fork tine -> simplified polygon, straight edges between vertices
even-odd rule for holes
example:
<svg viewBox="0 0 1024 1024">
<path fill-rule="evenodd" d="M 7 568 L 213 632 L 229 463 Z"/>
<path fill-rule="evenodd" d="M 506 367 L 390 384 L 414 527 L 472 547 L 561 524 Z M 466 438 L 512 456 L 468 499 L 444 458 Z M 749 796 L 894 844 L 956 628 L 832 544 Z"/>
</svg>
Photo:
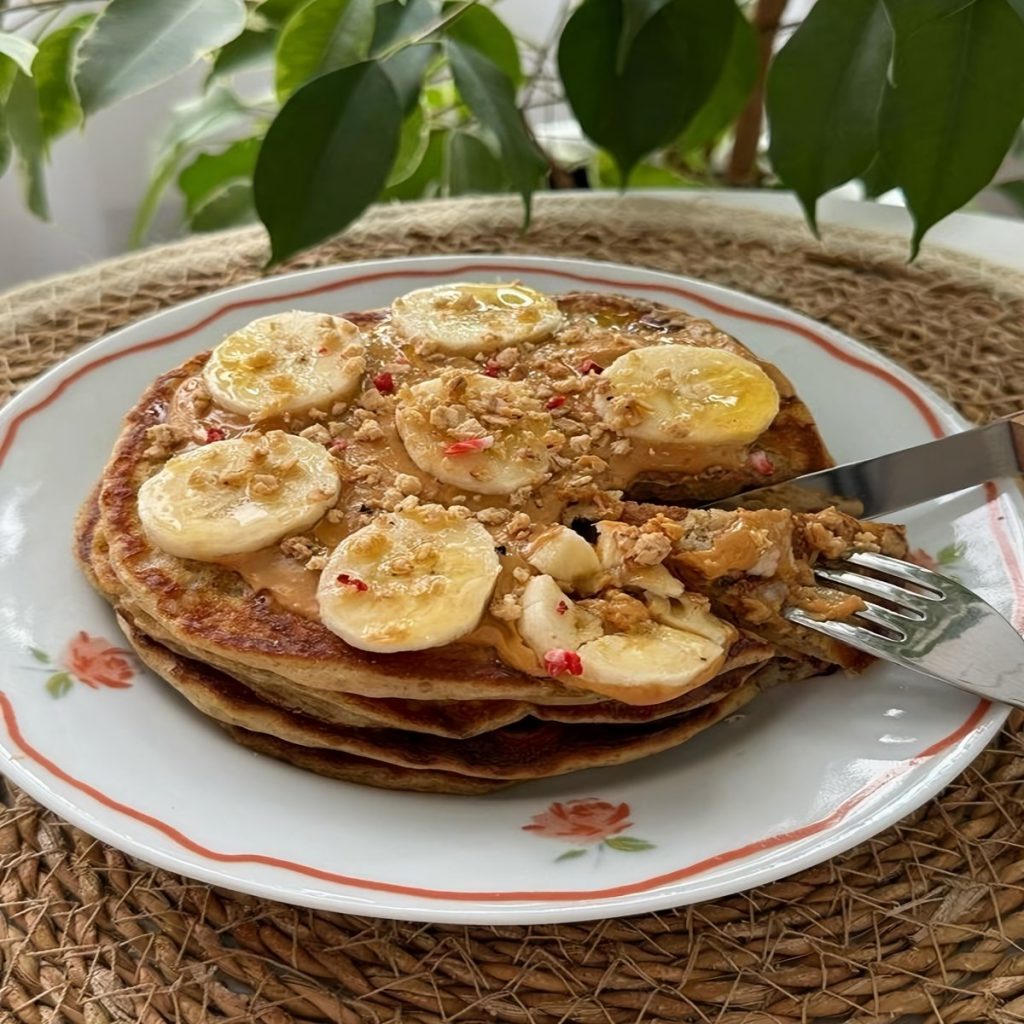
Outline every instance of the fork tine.
<svg viewBox="0 0 1024 1024">
<path fill-rule="evenodd" d="M 865 602 L 865 608 L 855 613 L 857 617 L 881 626 L 897 634 L 896 638 L 901 642 L 907 641 L 908 635 L 908 629 L 924 620 L 909 617 L 871 602 Z"/>
<path fill-rule="evenodd" d="M 893 576 L 916 585 L 926 587 L 939 593 L 944 593 L 943 584 L 945 580 L 939 574 L 909 562 L 870 552 L 857 552 L 848 556 L 846 561 Z"/>
<path fill-rule="evenodd" d="M 824 634 L 849 645 L 884 658 L 892 658 L 900 655 L 901 641 L 885 637 L 871 630 L 845 622 L 832 620 L 822 620 L 815 618 L 799 608 L 789 608 L 783 614 L 790 621 Z"/>
<path fill-rule="evenodd" d="M 841 569 L 817 568 L 814 571 L 816 577 L 857 591 L 861 591 L 905 607 L 913 609 L 917 614 L 918 618 L 923 619 L 934 609 L 934 603 L 944 601 L 944 594 L 917 594 L 888 582 Z"/>
</svg>

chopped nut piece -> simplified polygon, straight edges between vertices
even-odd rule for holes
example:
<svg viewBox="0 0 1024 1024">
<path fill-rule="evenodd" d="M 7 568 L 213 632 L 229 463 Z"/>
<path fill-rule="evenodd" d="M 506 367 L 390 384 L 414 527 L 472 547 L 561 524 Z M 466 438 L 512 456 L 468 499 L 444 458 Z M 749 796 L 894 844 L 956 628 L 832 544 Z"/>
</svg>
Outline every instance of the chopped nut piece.
<svg viewBox="0 0 1024 1024">
<path fill-rule="evenodd" d="M 400 473 L 395 477 L 395 486 L 405 495 L 416 495 L 422 492 L 422 482 L 416 477 L 408 474 Z"/>
<path fill-rule="evenodd" d="M 480 510 L 476 514 L 476 518 L 485 525 L 497 525 L 506 522 L 511 515 L 510 510 L 503 508 L 485 508 Z"/>
<path fill-rule="evenodd" d="M 189 486 L 198 489 L 202 489 L 214 484 L 217 480 L 216 474 L 209 470 L 199 467 L 191 472 L 188 479 Z"/>
<path fill-rule="evenodd" d="M 280 490 L 280 482 L 277 476 L 270 474 L 257 474 L 252 478 L 251 489 L 251 493 L 259 495 L 270 495 L 275 493 Z"/>
<path fill-rule="evenodd" d="M 374 420 L 365 420 L 352 437 L 357 441 L 375 442 L 380 440 L 384 437 L 384 433 L 379 424 Z"/>
<path fill-rule="evenodd" d="M 519 618 L 522 614 L 522 604 L 515 594 L 506 594 L 490 603 L 489 612 L 497 619 L 505 621 L 512 621 Z"/>
<path fill-rule="evenodd" d="M 299 436 L 313 441 L 317 443 L 324 444 L 330 442 L 331 436 L 327 428 L 320 424 L 314 424 L 301 431 Z"/>
<path fill-rule="evenodd" d="M 305 562 L 318 553 L 316 544 L 309 536 L 297 535 L 283 539 L 280 543 L 280 550 L 288 557 Z"/>
</svg>

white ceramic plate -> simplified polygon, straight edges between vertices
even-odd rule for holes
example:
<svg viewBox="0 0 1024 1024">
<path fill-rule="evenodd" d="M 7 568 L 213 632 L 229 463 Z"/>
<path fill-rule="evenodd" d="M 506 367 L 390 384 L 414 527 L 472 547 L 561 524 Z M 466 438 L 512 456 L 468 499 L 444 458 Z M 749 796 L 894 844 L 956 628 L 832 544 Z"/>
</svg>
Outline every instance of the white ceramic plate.
<svg viewBox="0 0 1024 1024">
<path fill-rule="evenodd" d="M 621 768 L 594 770 L 477 798 L 392 793 L 329 781 L 241 749 L 159 680 L 107 646 L 121 641 L 110 609 L 90 590 L 68 553 L 73 517 L 108 455 L 122 415 L 154 377 L 257 316 L 283 307 L 338 312 L 381 306 L 412 288 L 449 279 L 518 279 L 549 292 L 581 288 L 637 294 L 706 315 L 790 375 L 838 460 L 871 456 L 964 428 L 963 420 L 912 377 L 836 332 L 765 302 L 695 281 L 616 265 L 522 257 L 443 257 L 346 265 L 256 282 L 192 301 L 113 334 L 48 373 L 0 414 L 0 768 L 38 800 L 93 835 L 154 864 L 220 885 L 298 904 L 402 919 L 499 923 L 568 921 L 660 909 L 732 893 L 818 863 L 879 831 L 923 803 L 968 764 L 1002 723 L 1005 712 L 931 680 L 884 665 L 862 676 L 782 686 L 755 701 L 743 714 L 673 751 Z M 1022 507 L 1017 494 L 990 485 L 905 512 L 914 544 L 943 555 L 949 569 L 1017 622 L 1024 608 L 1021 565 Z"/>
</svg>

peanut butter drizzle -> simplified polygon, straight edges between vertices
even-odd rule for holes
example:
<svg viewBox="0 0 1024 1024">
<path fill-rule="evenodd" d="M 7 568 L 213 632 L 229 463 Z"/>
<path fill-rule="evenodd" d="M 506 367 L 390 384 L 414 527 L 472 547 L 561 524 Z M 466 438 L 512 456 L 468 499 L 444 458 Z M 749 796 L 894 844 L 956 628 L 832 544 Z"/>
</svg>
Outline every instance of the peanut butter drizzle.
<svg viewBox="0 0 1024 1024">
<path fill-rule="evenodd" d="M 220 428 L 226 436 L 280 428 L 294 433 L 317 423 L 341 421 L 345 427 L 334 437 L 345 445 L 335 452 L 342 481 L 341 496 L 331 518 L 324 518 L 310 533 L 329 550 L 345 537 L 368 523 L 370 516 L 381 508 L 381 495 L 400 474 L 418 480 L 420 501 L 464 505 L 474 513 L 486 508 L 509 508 L 509 496 L 466 493 L 423 472 L 410 458 L 394 424 L 394 395 L 369 412 L 383 431 L 380 440 L 357 440 L 351 414 L 359 405 L 359 397 L 342 412 L 320 418 L 292 416 L 252 423 L 246 418 L 197 399 L 204 391 L 199 374 L 182 380 L 167 410 L 166 420 L 195 439 L 184 447 L 199 444 L 208 427 Z M 529 383 L 531 393 L 544 397 L 559 380 L 582 381 L 581 391 L 566 393 L 564 405 L 552 412 L 554 429 L 564 431 L 572 420 L 585 432 L 598 421 L 593 408 L 593 390 L 600 378 L 595 374 L 580 377 L 579 366 L 589 359 L 604 367 L 629 350 L 657 342 L 666 329 L 631 312 L 610 312 L 572 317 L 568 326 L 585 328 L 565 336 L 565 328 L 541 344 L 521 347 L 518 361 L 502 376 Z M 594 439 L 588 453 L 605 460 L 607 468 L 594 474 L 588 489 L 594 493 L 626 490 L 632 481 L 654 470 L 658 474 L 695 474 L 717 467 L 732 471 L 746 462 L 747 446 L 652 445 L 632 440 L 629 453 L 613 454 L 611 446 L 620 436 L 607 429 Z M 269 593 L 282 607 L 311 620 L 319 620 L 316 592 L 319 575 L 274 547 L 216 560 L 236 572 L 256 591 Z M 462 357 L 432 358 L 397 336 L 386 317 L 363 324 L 367 362 L 363 394 L 374 392 L 373 381 L 385 368 L 394 375 L 395 391 L 454 367 L 481 373 L 482 363 Z M 477 628 L 457 642 L 492 647 L 506 665 L 533 675 L 545 675 L 534 654 L 522 641 L 512 623 L 486 612 Z M 586 499 L 565 484 L 578 471 L 572 466 L 553 472 L 550 482 L 537 487 L 515 511 L 526 512 L 536 524 L 560 523 L 570 503 Z M 502 560 L 504 568 L 495 590 L 496 599 L 515 588 L 510 569 L 521 563 L 512 553 Z M 745 349 L 718 331 L 695 339 L 696 344 L 729 348 L 749 357 Z M 364 467 L 377 467 L 380 479 L 364 475 Z M 569 444 L 553 454 L 573 457 Z"/>
</svg>

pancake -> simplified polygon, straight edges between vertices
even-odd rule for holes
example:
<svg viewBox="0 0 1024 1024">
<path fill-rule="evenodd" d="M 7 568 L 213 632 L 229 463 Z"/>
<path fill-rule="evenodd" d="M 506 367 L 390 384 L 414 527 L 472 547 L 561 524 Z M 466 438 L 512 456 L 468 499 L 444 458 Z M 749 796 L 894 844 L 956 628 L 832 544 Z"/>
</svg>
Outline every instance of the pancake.
<svg viewBox="0 0 1024 1024">
<path fill-rule="evenodd" d="M 122 617 L 120 625 L 140 658 L 202 713 L 230 727 L 275 738 L 293 746 L 331 751 L 418 771 L 427 770 L 486 780 L 510 782 L 550 777 L 588 768 L 622 764 L 674 747 L 745 706 L 757 693 L 757 683 L 746 682 L 754 668 L 738 670 L 735 687 L 719 700 L 661 721 L 629 725 L 568 725 L 530 719 L 475 737 L 456 741 L 397 730 L 356 729 L 328 725 L 304 715 L 266 704 L 235 680 L 201 663 L 180 657 L 144 635 Z"/>
<path fill-rule="evenodd" d="M 547 298 L 517 285 L 455 285 L 433 290 L 422 321 L 415 292 L 386 309 L 332 316 L 291 312 L 256 322 L 155 380 L 128 413 L 110 460 L 76 520 L 75 555 L 143 661 L 199 710 L 247 747 L 332 777 L 390 788 L 467 794 L 592 767 L 625 763 L 675 746 L 733 713 L 769 685 L 869 664 L 864 655 L 788 622 L 783 613 L 794 604 L 831 619 L 853 613 L 857 599 L 815 584 L 814 565 L 859 550 L 907 553 L 901 529 L 863 523 L 837 512 L 707 511 L 688 507 L 832 464 L 809 411 L 783 373 L 705 320 L 643 300 L 581 292 Z M 480 307 L 472 289 L 515 295 L 513 335 L 468 331 Z M 222 530 L 206 514 L 240 500 L 250 518 Z M 453 540 L 400 548 L 401 532 Z M 429 566 L 460 564 L 460 581 Z M 288 499 L 303 479 L 316 484 Z"/>
<path fill-rule="evenodd" d="M 726 668 L 718 677 L 677 699 L 656 705 L 634 706 L 612 701 L 546 705 L 511 701 L 436 701 L 368 698 L 342 693 L 324 694 L 302 688 L 273 673 L 257 671 L 206 656 L 207 663 L 235 679 L 267 703 L 305 714 L 329 724 L 367 728 L 393 728 L 454 738 L 474 736 L 530 717 L 551 722 L 604 723 L 638 723 L 666 717 L 719 700 L 737 686 L 738 670 L 757 667 L 773 655 L 772 645 L 746 634 L 732 646 Z M 124 596 L 110 567 L 95 496 L 82 507 L 76 552 L 91 582 L 118 610 L 141 633 L 182 657 L 196 660 L 196 654 L 181 647 L 163 633 L 159 623 L 139 612 Z"/>
</svg>

